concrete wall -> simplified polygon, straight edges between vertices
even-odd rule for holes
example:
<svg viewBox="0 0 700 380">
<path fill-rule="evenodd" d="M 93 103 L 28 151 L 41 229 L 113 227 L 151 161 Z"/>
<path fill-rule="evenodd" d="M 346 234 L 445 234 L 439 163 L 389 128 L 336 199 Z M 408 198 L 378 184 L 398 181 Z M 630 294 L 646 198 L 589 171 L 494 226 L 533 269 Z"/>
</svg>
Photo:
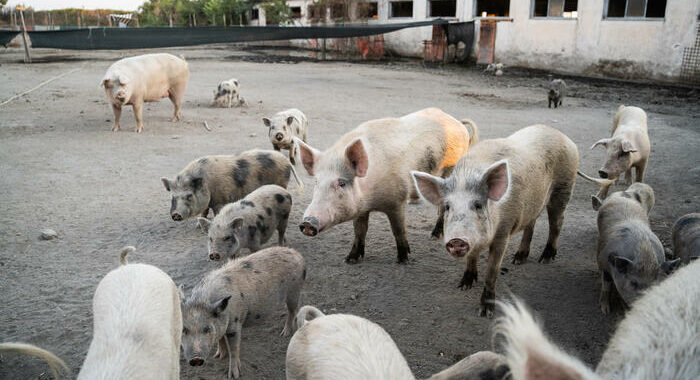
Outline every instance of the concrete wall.
<svg viewBox="0 0 700 380">
<path fill-rule="evenodd" d="M 498 22 L 495 55 L 497 61 L 506 64 L 580 74 L 612 76 L 626 78 L 648 78 L 660 80 L 674 80 L 679 77 L 683 48 L 694 45 L 697 15 L 700 10 L 700 2 L 696 0 L 668 0 L 664 19 L 603 19 L 604 0 L 578 1 L 578 19 L 531 18 L 531 1 L 514 1 L 510 3 L 510 12 L 514 22 Z"/>
</svg>

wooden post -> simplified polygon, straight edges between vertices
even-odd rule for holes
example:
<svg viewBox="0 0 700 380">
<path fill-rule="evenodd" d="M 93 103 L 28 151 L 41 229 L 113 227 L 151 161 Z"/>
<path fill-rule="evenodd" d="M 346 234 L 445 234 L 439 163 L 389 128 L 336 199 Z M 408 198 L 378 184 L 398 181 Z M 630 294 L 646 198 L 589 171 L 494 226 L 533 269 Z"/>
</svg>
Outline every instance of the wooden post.
<svg viewBox="0 0 700 380">
<path fill-rule="evenodd" d="M 193 14 L 194 27 L 197 27 L 197 23 L 196 14 L 197 13 Z"/>
<path fill-rule="evenodd" d="M 23 16 L 23 12 L 24 8 L 18 6 L 17 9 L 19 10 L 21 19 L 22 29 L 22 33 L 24 45 L 25 55 L 25 63 L 31 63 L 31 57 L 29 52 L 28 41 L 27 37 L 25 21 Z"/>
</svg>

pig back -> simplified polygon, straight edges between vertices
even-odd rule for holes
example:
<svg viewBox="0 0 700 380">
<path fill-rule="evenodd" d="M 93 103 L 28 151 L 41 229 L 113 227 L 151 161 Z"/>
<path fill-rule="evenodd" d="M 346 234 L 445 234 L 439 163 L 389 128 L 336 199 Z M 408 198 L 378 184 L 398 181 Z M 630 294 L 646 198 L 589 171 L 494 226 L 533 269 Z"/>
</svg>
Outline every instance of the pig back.
<svg viewBox="0 0 700 380">
<path fill-rule="evenodd" d="M 189 69 L 186 61 L 171 54 L 164 53 L 160 54 L 149 54 L 133 57 L 126 58 L 116 62 L 108 71 L 113 70 L 125 74 L 130 80 L 129 85 L 133 86 L 134 91 L 132 96 L 139 95 L 146 101 L 154 101 L 168 96 L 169 90 L 177 85 L 186 84 L 189 79 Z"/>
</svg>

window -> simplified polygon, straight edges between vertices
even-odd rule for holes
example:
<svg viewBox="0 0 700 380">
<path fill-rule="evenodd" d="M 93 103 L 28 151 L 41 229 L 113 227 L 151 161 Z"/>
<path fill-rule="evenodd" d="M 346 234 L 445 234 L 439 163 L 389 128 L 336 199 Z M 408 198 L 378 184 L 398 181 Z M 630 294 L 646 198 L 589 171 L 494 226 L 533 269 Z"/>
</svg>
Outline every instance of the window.
<svg viewBox="0 0 700 380">
<path fill-rule="evenodd" d="M 533 10 L 532 17 L 552 17 L 577 18 L 577 12 L 578 0 L 533 0 Z"/>
<path fill-rule="evenodd" d="M 476 15 L 483 17 L 509 17 L 509 10 L 510 0 L 477 0 L 476 5 L 477 3 L 476 10 L 477 10 Z"/>
<path fill-rule="evenodd" d="M 606 18 L 664 18 L 667 0 L 607 0 L 606 14 Z"/>
<path fill-rule="evenodd" d="M 358 4 L 358 17 L 361 19 L 378 19 L 378 2 L 362 2 Z"/>
<path fill-rule="evenodd" d="M 429 13 L 428 11 L 430 17 L 456 17 L 456 0 L 431 0 L 428 2 L 429 6 Z"/>
<path fill-rule="evenodd" d="M 335 20 L 339 20 L 343 19 L 348 18 L 347 8 L 345 4 L 341 2 L 334 2 L 331 6 L 331 18 Z"/>
<path fill-rule="evenodd" d="M 259 19 L 259 9 L 257 8 L 253 8 L 252 11 L 251 16 L 251 20 L 255 20 Z"/>
<path fill-rule="evenodd" d="M 413 17 L 413 1 L 391 1 L 390 4 L 390 18 L 409 17 Z"/>
</svg>

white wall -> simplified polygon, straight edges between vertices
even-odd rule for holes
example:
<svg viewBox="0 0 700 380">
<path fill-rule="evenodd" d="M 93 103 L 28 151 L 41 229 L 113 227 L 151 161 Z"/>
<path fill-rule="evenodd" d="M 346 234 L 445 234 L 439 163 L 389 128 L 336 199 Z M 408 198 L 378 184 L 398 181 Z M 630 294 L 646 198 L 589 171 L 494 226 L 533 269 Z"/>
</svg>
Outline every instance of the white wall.
<svg viewBox="0 0 700 380">
<path fill-rule="evenodd" d="M 604 0 L 578 1 L 578 19 L 531 19 L 531 1 L 521 0 L 511 0 L 510 11 L 513 22 L 499 22 L 497 28 L 495 61 L 513 65 L 574 73 L 613 76 L 628 78 L 651 78 L 661 80 L 673 80 L 679 77 L 683 48 L 694 44 L 696 19 L 700 8 L 700 0 L 668 0 L 665 17 L 661 20 L 619 20 L 603 18 Z"/>
</svg>

